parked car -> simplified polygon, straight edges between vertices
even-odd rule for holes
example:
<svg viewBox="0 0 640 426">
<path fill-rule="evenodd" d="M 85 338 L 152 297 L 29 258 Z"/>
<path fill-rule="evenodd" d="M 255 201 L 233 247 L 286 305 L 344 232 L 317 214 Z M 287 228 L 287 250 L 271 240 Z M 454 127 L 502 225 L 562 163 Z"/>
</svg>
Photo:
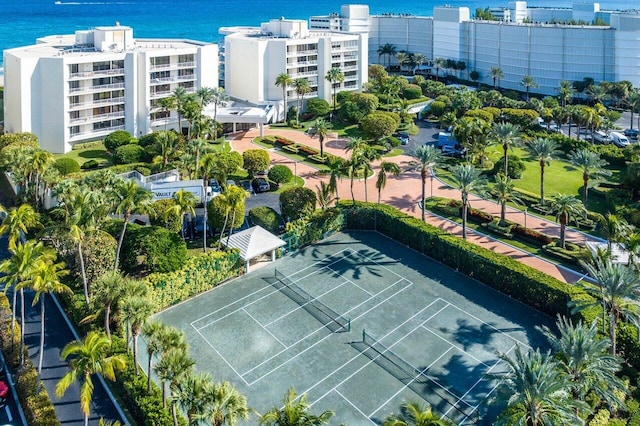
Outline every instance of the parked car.
<svg viewBox="0 0 640 426">
<path fill-rule="evenodd" d="M 442 147 L 442 155 L 450 157 L 459 158 L 464 158 L 466 154 L 466 148 L 459 146 L 461 145 L 450 146 L 452 145 L 447 145 Z"/>
<path fill-rule="evenodd" d="M 604 132 L 602 131 L 598 131 L 594 132 L 593 137 L 594 142 L 604 144 L 609 144 L 611 141 L 610 137 Z"/>
<path fill-rule="evenodd" d="M 636 140 L 638 139 L 639 131 L 638 129 L 627 129 L 622 133 L 630 139 L 634 139 Z"/>
<path fill-rule="evenodd" d="M 194 226 L 195 234 L 198 235 L 202 235 L 204 231 L 206 226 L 207 235 L 211 235 L 211 230 L 209 226 L 205 221 L 203 216 L 196 216 L 194 222 Z"/>
<path fill-rule="evenodd" d="M 235 180 L 229 179 L 227 180 L 226 181 L 226 186 L 227 188 L 231 186 L 237 186 L 237 182 L 236 184 Z"/>
<path fill-rule="evenodd" d="M 407 145 L 409 141 L 409 134 L 405 132 L 399 132 L 397 135 L 397 136 L 401 143 L 401 145 Z"/>
<path fill-rule="evenodd" d="M 258 177 L 253 179 L 252 184 L 253 190 L 257 193 L 266 192 L 270 191 L 270 185 L 268 181 L 264 178 Z"/>
<path fill-rule="evenodd" d="M 216 179 L 209 179 L 209 185 L 211 189 L 214 196 L 219 195 L 222 191 L 222 189 L 219 183 Z"/>
<path fill-rule="evenodd" d="M 621 148 L 623 148 L 629 145 L 630 144 L 629 140 L 626 136 L 621 133 L 617 132 L 611 132 L 610 131 L 609 136 L 613 144 Z"/>
<path fill-rule="evenodd" d="M 253 188 L 250 180 L 243 180 L 239 182 L 239 186 L 251 194 L 254 194 Z"/>
</svg>

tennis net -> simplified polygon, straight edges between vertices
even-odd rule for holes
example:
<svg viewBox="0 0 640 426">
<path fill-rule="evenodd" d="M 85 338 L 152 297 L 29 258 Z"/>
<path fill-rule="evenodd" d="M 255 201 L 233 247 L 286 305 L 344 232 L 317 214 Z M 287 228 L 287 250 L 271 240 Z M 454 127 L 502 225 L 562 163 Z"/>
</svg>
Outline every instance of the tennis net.
<svg viewBox="0 0 640 426">
<path fill-rule="evenodd" d="M 330 329 L 333 333 L 348 332 L 351 330 L 351 324 L 349 319 L 338 313 L 316 298 L 315 298 L 276 269 L 275 272 L 275 278 L 281 285 L 279 289 L 281 291 L 291 299 L 297 303 L 310 314 Z"/>
<path fill-rule="evenodd" d="M 477 423 L 478 419 L 478 414 L 474 408 L 462 401 L 458 401 L 458 398 L 443 388 L 433 379 L 426 374 L 426 369 L 422 369 L 415 367 L 394 352 L 365 331 L 363 330 L 362 342 L 366 348 L 369 348 L 379 356 L 373 356 L 364 352 L 372 361 L 413 390 L 419 394 L 423 395 L 426 389 L 433 396 L 439 398 L 435 401 L 429 401 L 432 406 L 442 413 L 448 413 L 446 416 L 460 424 Z M 465 407 L 458 405 L 462 403 Z M 450 412 L 453 409 L 455 413 Z"/>
</svg>

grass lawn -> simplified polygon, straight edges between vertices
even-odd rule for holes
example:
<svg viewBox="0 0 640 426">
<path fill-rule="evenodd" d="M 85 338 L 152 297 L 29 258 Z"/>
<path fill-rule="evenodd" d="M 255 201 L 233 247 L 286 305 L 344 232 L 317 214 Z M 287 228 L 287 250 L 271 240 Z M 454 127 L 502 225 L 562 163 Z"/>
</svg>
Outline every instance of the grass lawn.
<svg viewBox="0 0 640 426">
<path fill-rule="evenodd" d="M 95 160 L 103 162 L 106 161 L 110 166 L 111 162 L 111 157 L 102 143 L 100 143 L 95 146 L 83 149 L 73 150 L 65 154 L 54 154 L 54 158 L 71 158 L 77 161 L 81 166 L 86 162 L 91 160 Z"/>
</svg>

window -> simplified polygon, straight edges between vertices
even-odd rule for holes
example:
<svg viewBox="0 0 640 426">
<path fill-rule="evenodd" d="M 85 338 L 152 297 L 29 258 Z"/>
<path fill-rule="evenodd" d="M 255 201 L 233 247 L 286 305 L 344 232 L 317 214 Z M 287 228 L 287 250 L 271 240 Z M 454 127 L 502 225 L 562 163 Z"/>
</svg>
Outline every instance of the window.
<svg viewBox="0 0 640 426">
<path fill-rule="evenodd" d="M 161 71 L 159 72 L 152 72 L 150 77 L 152 80 L 157 79 L 165 78 L 169 78 L 171 75 L 170 71 Z"/>
<path fill-rule="evenodd" d="M 68 67 L 70 68 L 70 73 L 73 74 L 78 73 L 79 71 L 79 65 L 77 64 L 72 64 Z"/>
<path fill-rule="evenodd" d="M 170 57 L 168 56 L 163 56 L 161 57 L 154 57 L 150 59 L 152 67 L 155 66 L 161 67 L 162 66 L 166 66 L 170 65 Z"/>
<path fill-rule="evenodd" d="M 76 135 L 80 133 L 80 127 L 78 126 L 74 126 L 70 127 L 70 135 L 72 136 Z"/>
<path fill-rule="evenodd" d="M 192 62 L 194 61 L 194 55 L 192 54 L 186 54 L 182 55 L 179 55 L 178 60 L 179 63 Z"/>
<path fill-rule="evenodd" d="M 71 111 L 69 114 L 69 116 L 71 120 L 76 119 L 80 117 L 80 111 Z"/>
</svg>

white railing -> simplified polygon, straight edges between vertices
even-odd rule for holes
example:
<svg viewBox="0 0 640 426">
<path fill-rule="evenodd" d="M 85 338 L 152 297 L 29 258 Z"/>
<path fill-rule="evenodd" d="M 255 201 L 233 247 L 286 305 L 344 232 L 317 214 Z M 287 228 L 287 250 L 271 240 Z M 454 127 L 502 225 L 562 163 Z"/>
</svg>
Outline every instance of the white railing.
<svg viewBox="0 0 640 426">
<path fill-rule="evenodd" d="M 302 66 L 315 65 L 319 64 L 318 63 L 317 59 L 313 61 L 300 61 L 291 63 L 287 63 L 287 67 L 290 68 Z"/>
<path fill-rule="evenodd" d="M 70 140 L 80 139 L 88 136 L 100 135 L 104 133 L 107 133 L 118 130 L 125 130 L 124 124 L 119 126 L 114 126 L 106 128 L 92 130 L 90 131 L 76 133 L 70 134 Z"/>
<path fill-rule="evenodd" d="M 151 79 L 150 84 L 158 84 L 169 83 L 179 81 L 187 81 L 196 80 L 196 77 L 194 73 L 193 75 L 173 76 L 169 77 L 157 78 Z"/>
<path fill-rule="evenodd" d="M 151 65 L 150 70 L 166 69 L 177 68 L 191 68 L 195 67 L 195 62 L 191 61 L 189 62 L 179 62 L 167 64 L 153 65 Z"/>
<path fill-rule="evenodd" d="M 303 77 L 314 76 L 318 76 L 318 71 L 310 71 L 308 72 L 294 73 L 293 72 L 292 77 Z"/>
<path fill-rule="evenodd" d="M 114 84 L 110 84 L 94 86 L 86 86 L 75 88 L 70 88 L 69 93 L 91 92 L 96 91 L 102 91 L 110 89 L 116 89 L 125 88 L 125 83 L 116 83 Z"/>
<path fill-rule="evenodd" d="M 80 117 L 71 119 L 70 124 L 85 123 L 96 121 L 101 121 L 105 119 L 116 118 L 125 118 L 125 111 L 120 111 L 118 112 L 108 113 L 90 116 Z"/>
<path fill-rule="evenodd" d="M 311 49 L 313 50 L 296 50 L 288 52 L 287 51 L 287 56 L 295 56 L 313 54 L 317 54 L 319 50 L 315 49 Z"/>
<path fill-rule="evenodd" d="M 125 103 L 125 97 L 118 97 L 116 98 L 108 98 L 97 100 L 85 102 L 74 103 L 70 103 L 69 109 L 72 110 L 79 109 L 85 107 L 90 107 L 102 105 L 116 104 Z"/>
<path fill-rule="evenodd" d="M 120 75 L 124 75 L 125 71 L 124 68 L 120 68 L 116 69 L 102 70 L 91 71 L 72 73 L 70 75 L 70 79 L 85 78 L 89 78 L 97 76 L 107 76 Z"/>
</svg>

